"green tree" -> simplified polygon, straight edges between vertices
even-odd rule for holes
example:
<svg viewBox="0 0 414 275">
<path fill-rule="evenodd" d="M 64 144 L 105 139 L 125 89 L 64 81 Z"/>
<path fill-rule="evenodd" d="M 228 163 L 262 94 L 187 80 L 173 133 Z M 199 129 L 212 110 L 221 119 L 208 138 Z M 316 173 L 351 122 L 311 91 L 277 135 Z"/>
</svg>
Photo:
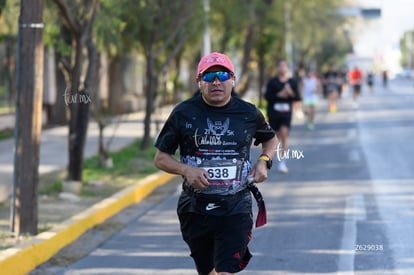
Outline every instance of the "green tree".
<svg viewBox="0 0 414 275">
<path fill-rule="evenodd" d="M 0 70 L 2 74 L 0 78 L 0 81 L 4 81 L 4 85 L 8 98 L 8 103 L 9 107 L 15 106 L 16 86 L 16 50 L 18 26 L 18 20 L 15 19 L 19 13 L 20 5 L 19 1 L 15 0 L 9 0 L 7 1 L 2 1 L 0 4 L 0 43 L 4 43 L 5 49 L 5 54 L 4 59 L 0 60 Z"/>
<path fill-rule="evenodd" d="M 65 27 L 69 33 L 69 37 L 71 45 L 71 51 L 69 56 L 60 60 L 62 70 L 67 77 L 67 87 L 65 93 L 65 101 L 69 110 L 69 134 L 68 139 L 69 149 L 68 180 L 75 181 L 82 181 L 83 153 L 86 138 L 89 116 L 90 98 L 87 85 L 92 82 L 85 78 L 97 73 L 91 73 L 90 71 L 95 62 L 91 50 L 93 24 L 96 12 L 99 4 L 98 0 L 79 1 L 53 0 L 58 8 Z M 83 70 L 86 66 L 88 74 L 85 75 Z"/>
<path fill-rule="evenodd" d="M 0 0 L 0 20 L 2 15 L 5 5 L 6 5 L 6 0 Z"/>
<path fill-rule="evenodd" d="M 258 90 L 261 90 L 265 81 L 274 71 L 276 60 L 287 57 L 286 48 L 287 33 L 290 35 L 293 50 L 293 62 L 297 64 L 312 61 L 318 64 L 322 64 L 328 60 L 342 58 L 351 48 L 349 43 L 342 27 L 344 20 L 337 14 L 337 8 L 342 5 L 342 0 L 331 1 L 327 0 L 311 0 L 307 1 L 297 0 L 262 0 L 238 1 L 224 0 L 218 5 L 212 5 L 210 25 L 212 33 L 213 50 L 225 51 L 236 56 L 236 60 L 239 64 L 237 91 L 242 95 L 248 90 L 254 78 L 258 78 Z M 288 24 L 290 28 L 289 34 L 287 30 Z M 331 45 L 330 49 L 323 45 Z M 288 3 L 289 9 L 285 9 Z"/>
<path fill-rule="evenodd" d="M 235 60 L 239 63 L 237 75 L 237 91 L 242 97 L 248 89 L 251 77 L 249 64 L 250 65 L 252 54 L 252 50 L 257 37 L 256 32 L 259 18 L 257 16 L 257 7 L 263 0 L 257 0 L 253 1 L 249 0 L 234 1 L 230 0 L 224 0 L 218 5 L 211 4 L 210 18 L 210 22 L 212 37 L 212 47 L 213 51 L 220 51 L 236 57 Z"/>
<path fill-rule="evenodd" d="M 261 108 L 263 104 L 263 97 L 266 81 L 272 73 L 275 67 L 275 61 L 285 55 L 283 50 L 284 46 L 285 33 L 284 28 L 284 16 L 283 2 L 280 1 L 276 2 L 270 0 L 268 1 L 263 1 L 257 9 L 257 13 L 259 20 L 257 31 L 257 38 L 255 46 L 255 59 L 257 60 L 258 74 L 258 104 Z"/>
<path fill-rule="evenodd" d="M 401 58 L 400 63 L 402 67 L 407 67 L 412 69 L 414 64 L 414 30 L 409 30 L 411 31 L 406 31 L 403 36 L 400 40 Z"/>
<path fill-rule="evenodd" d="M 139 13 L 138 4 L 133 7 L 129 6 L 129 0 L 118 1 L 104 0 L 101 3 L 101 8 L 95 24 L 96 24 L 96 37 L 95 37 L 99 51 L 105 54 L 108 59 L 109 67 L 109 92 L 108 108 L 109 114 L 120 114 L 124 112 L 124 109 L 122 105 L 123 89 L 122 80 L 122 59 L 135 51 L 138 47 L 137 43 L 131 39 L 130 35 L 125 32 L 129 13 Z"/>
<path fill-rule="evenodd" d="M 165 74 L 167 69 L 173 60 L 180 52 L 189 38 L 199 30 L 202 22 L 200 14 L 201 10 L 201 4 L 197 1 L 178 1 L 160 0 L 156 1 L 144 0 L 138 3 L 135 1 L 130 1 L 124 2 L 125 7 L 130 11 L 125 19 L 127 23 L 125 30 L 125 39 L 138 42 L 139 48 L 142 52 L 145 58 L 145 94 L 146 102 L 145 106 L 144 133 L 141 149 L 146 150 L 150 144 L 150 132 L 151 116 L 155 108 L 154 103 L 158 93 L 160 77 Z"/>
<path fill-rule="evenodd" d="M 311 63 L 315 63 L 320 66 L 330 62 L 339 62 L 344 56 L 348 52 L 352 51 L 351 43 L 343 27 L 346 19 L 338 14 L 338 9 L 342 4 L 343 0 L 311 0 L 307 1 L 293 0 L 289 2 L 291 4 L 292 36 L 292 43 L 294 51 L 293 60 L 297 67 L 302 67 Z"/>
</svg>

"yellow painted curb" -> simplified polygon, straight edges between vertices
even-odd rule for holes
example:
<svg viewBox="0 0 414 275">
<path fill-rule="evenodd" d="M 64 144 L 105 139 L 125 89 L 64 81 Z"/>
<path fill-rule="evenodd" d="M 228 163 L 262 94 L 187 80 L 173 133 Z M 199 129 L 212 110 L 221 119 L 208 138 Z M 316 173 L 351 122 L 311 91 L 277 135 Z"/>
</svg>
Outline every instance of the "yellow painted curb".
<svg viewBox="0 0 414 275">
<path fill-rule="evenodd" d="M 2 274 L 15 275 L 21 275 L 26 274 L 41 264 L 47 261 L 61 249 L 75 240 L 92 227 L 104 221 L 125 208 L 135 203 L 139 202 L 153 191 L 157 187 L 166 183 L 174 177 L 173 175 L 160 172 L 147 177 L 137 183 L 94 205 L 90 208 L 72 217 L 49 231 L 37 235 L 34 239 L 23 244 L 6 250 L 0 254 L 0 270 Z"/>
</svg>

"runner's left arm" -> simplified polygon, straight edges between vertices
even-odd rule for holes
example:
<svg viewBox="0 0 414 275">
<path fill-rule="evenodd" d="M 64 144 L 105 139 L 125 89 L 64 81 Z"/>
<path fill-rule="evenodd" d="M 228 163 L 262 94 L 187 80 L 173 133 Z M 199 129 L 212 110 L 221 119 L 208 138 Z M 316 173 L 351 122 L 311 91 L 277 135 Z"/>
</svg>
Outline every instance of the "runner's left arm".
<svg viewBox="0 0 414 275">
<path fill-rule="evenodd" d="M 273 130 L 265 119 L 262 113 L 257 108 L 257 115 L 256 117 L 257 127 L 254 144 L 257 145 L 262 144 L 262 155 L 266 155 L 271 159 L 275 156 L 277 146 L 279 141 L 276 135 L 274 130 Z M 250 175 L 254 177 L 254 182 L 260 182 L 264 181 L 267 177 L 268 169 L 265 161 L 261 160 L 257 160 L 257 161 L 254 165 Z"/>
</svg>

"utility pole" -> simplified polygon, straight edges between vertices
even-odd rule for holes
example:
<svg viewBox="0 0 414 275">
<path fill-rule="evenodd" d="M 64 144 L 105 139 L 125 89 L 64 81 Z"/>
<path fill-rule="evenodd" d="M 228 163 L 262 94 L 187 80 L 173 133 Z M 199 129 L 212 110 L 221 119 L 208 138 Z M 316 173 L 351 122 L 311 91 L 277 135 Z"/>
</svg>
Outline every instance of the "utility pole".
<svg viewBox="0 0 414 275">
<path fill-rule="evenodd" d="M 11 231 L 17 235 L 22 235 L 26 234 L 33 235 L 37 234 L 38 217 L 37 204 L 37 198 L 39 157 L 40 141 L 42 120 L 43 66 L 44 47 L 42 42 L 43 26 L 42 20 L 43 0 L 21 0 L 21 4 L 19 22 L 18 45 L 17 78 L 16 119 L 15 131 L 14 172 L 13 194 L 11 222 Z"/>
</svg>

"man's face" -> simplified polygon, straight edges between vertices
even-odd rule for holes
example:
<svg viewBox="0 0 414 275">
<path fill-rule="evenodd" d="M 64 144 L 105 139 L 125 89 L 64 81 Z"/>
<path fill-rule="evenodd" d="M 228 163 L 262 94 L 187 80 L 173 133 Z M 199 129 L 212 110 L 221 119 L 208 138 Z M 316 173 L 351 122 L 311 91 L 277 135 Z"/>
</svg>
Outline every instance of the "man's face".
<svg viewBox="0 0 414 275">
<path fill-rule="evenodd" d="M 226 105 L 230 101 L 233 85 L 233 81 L 235 78 L 233 74 L 223 67 L 219 66 L 213 66 L 205 71 L 201 77 L 200 81 L 201 85 L 200 87 L 203 99 L 207 104 L 212 106 L 219 107 Z"/>
<path fill-rule="evenodd" d="M 279 74 L 284 75 L 288 74 L 289 72 L 289 66 L 287 62 L 285 61 L 280 61 L 278 65 L 278 68 Z"/>
</svg>

